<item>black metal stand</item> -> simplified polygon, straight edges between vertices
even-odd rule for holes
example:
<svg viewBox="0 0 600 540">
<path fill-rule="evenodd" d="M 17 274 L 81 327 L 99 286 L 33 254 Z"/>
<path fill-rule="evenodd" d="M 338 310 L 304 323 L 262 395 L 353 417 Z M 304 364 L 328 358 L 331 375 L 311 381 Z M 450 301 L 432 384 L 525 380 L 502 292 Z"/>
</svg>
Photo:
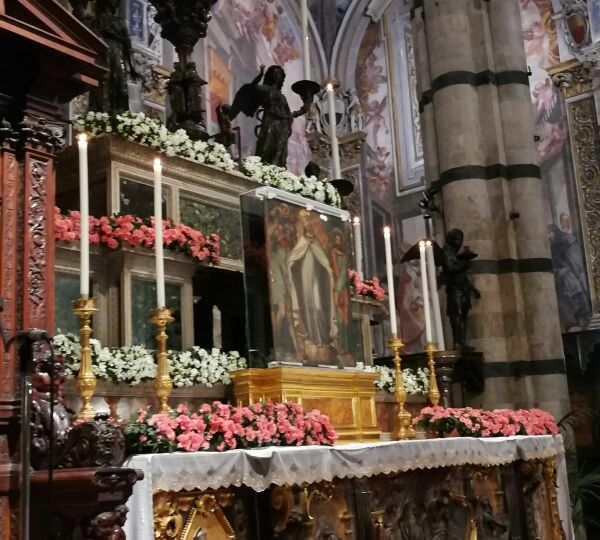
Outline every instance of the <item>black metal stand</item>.
<svg viewBox="0 0 600 540">
<path fill-rule="evenodd" d="M 19 507 L 20 527 L 20 540 L 29 540 L 30 534 L 30 512 L 31 486 L 30 482 L 31 468 L 30 454 L 31 450 L 31 429 L 30 425 L 32 405 L 32 380 L 34 369 L 34 343 L 46 343 L 51 345 L 51 336 L 45 331 L 36 329 L 19 332 L 7 341 L 5 338 L 5 349 L 7 353 L 13 342 L 18 342 L 17 352 L 19 361 L 21 409 L 20 466 L 21 464 L 20 479 L 21 494 Z M 53 420 L 53 405 L 54 401 L 53 390 L 54 386 L 51 382 L 51 419 Z M 50 452 L 53 452 L 53 426 L 50 425 Z M 49 474 L 49 484 L 52 484 L 52 463 L 50 463 Z M 54 377 L 51 372 L 51 381 Z"/>
</svg>

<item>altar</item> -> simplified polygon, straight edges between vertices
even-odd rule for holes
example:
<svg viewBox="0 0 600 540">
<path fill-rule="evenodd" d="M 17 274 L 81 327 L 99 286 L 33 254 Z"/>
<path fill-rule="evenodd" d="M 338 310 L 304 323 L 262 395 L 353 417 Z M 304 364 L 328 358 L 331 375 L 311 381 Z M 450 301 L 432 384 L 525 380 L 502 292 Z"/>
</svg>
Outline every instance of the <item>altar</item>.
<svg viewBox="0 0 600 540">
<path fill-rule="evenodd" d="M 164 539 L 264 539 L 271 538 L 323 539 L 478 538 L 542 538 L 546 540 L 573 539 L 571 524 L 563 442 L 560 436 L 482 438 L 455 438 L 337 445 L 333 447 L 274 447 L 252 450 L 132 456 L 125 465 L 143 471 L 144 479 L 136 484 L 128 504 L 127 537 L 139 540 Z"/>
</svg>

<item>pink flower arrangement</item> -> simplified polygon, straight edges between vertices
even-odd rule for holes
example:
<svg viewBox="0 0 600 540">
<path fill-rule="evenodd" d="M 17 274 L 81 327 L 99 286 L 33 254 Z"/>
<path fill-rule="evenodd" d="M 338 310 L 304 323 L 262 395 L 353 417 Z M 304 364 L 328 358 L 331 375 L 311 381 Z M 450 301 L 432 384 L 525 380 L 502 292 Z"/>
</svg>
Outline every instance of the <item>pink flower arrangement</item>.
<svg viewBox="0 0 600 540">
<path fill-rule="evenodd" d="M 447 408 L 439 407 L 425 407 L 417 417 L 413 419 L 413 423 L 428 431 L 436 433 L 440 437 L 445 434 L 456 433 L 461 436 L 484 437 L 505 437 L 517 435 L 554 435 L 558 434 L 558 428 L 555 420 L 551 414 L 540 409 L 521 410 L 501 409 L 491 411 L 469 408 Z"/>
<path fill-rule="evenodd" d="M 383 301 L 385 298 L 385 291 L 381 286 L 379 278 L 374 277 L 369 280 L 362 280 L 357 271 L 353 269 L 348 269 L 348 275 L 352 289 L 353 287 L 355 295 L 370 297 L 378 301 Z"/>
<path fill-rule="evenodd" d="M 337 437 L 329 418 L 316 410 L 306 413 L 300 405 L 293 403 L 259 403 L 246 407 L 236 407 L 218 402 L 210 404 L 202 404 L 198 410 L 193 411 L 182 403 L 172 415 L 162 413 L 150 415 L 147 410 L 141 410 L 125 428 L 129 454 L 160 453 L 179 451 L 187 452 L 208 451 L 217 451 L 274 446 L 332 445 Z"/>
<path fill-rule="evenodd" d="M 90 215 L 89 221 L 90 231 L 89 236 L 91 244 L 102 244 L 113 250 L 117 249 L 122 245 L 137 246 L 152 249 L 155 241 L 154 218 L 146 220 L 130 215 L 114 215 L 97 218 Z M 219 236 L 215 234 L 206 235 L 188 226 L 181 224 L 176 224 L 169 220 L 163 220 L 163 242 L 166 247 L 183 252 L 190 255 L 198 261 L 216 264 L 219 262 Z M 55 238 L 62 241 L 71 242 L 80 240 L 80 215 L 78 211 L 70 211 L 68 215 L 62 215 L 60 209 L 55 208 Z"/>
</svg>

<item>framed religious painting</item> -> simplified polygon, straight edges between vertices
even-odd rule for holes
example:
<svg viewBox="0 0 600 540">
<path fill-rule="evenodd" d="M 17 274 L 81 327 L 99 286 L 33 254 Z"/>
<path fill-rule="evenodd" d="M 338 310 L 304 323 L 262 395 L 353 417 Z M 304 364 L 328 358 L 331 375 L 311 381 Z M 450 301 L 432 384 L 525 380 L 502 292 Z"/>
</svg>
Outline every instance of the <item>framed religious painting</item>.
<svg viewBox="0 0 600 540">
<path fill-rule="evenodd" d="M 355 345 L 361 338 L 355 334 L 361 330 L 352 317 L 348 272 L 352 259 L 351 229 L 347 212 L 272 188 L 261 188 L 241 196 L 243 243 L 250 366 L 263 368 L 270 362 L 282 362 L 309 366 L 352 367 L 365 355 Z"/>
</svg>

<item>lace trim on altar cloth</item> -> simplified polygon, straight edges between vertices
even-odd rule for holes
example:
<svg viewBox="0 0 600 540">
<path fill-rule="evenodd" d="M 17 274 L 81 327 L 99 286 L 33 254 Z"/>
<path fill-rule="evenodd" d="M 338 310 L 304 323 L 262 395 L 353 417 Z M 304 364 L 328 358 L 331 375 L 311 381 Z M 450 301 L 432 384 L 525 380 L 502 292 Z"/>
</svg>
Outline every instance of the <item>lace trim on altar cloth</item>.
<svg viewBox="0 0 600 540">
<path fill-rule="evenodd" d="M 329 447 L 273 447 L 251 450 L 234 450 L 223 453 L 211 452 L 185 453 L 133 456 L 124 465 L 144 471 L 146 484 L 151 492 L 162 490 L 169 491 L 214 489 L 245 485 L 258 492 L 266 490 L 271 485 L 289 485 L 330 481 L 336 478 L 368 477 L 376 475 L 413 470 L 466 465 L 495 466 L 521 460 L 545 459 L 564 452 L 561 436 L 538 436 L 482 439 L 478 438 L 455 438 L 351 444 Z"/>
</svg>

